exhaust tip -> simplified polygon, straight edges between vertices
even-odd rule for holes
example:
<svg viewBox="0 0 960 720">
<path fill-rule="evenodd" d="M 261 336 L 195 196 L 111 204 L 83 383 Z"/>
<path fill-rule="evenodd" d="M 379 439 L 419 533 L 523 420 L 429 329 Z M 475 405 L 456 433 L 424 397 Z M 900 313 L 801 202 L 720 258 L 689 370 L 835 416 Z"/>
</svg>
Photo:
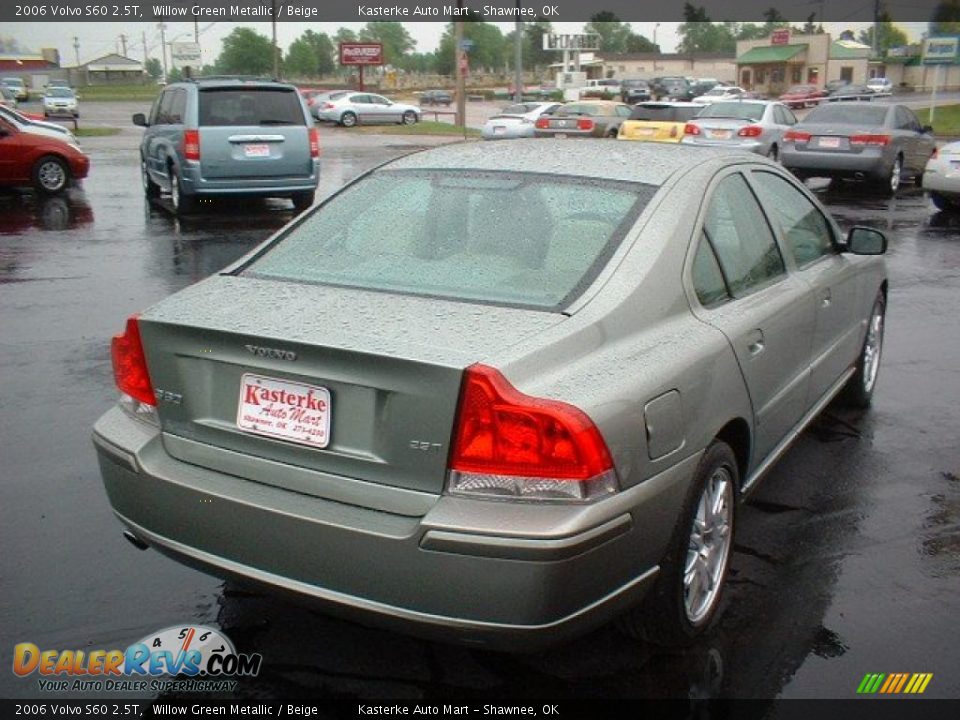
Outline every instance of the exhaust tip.
<svg viewBox="0 0 960 720">
<path fill-rule="evenodd" d="M 862 172 L 856 172 L 854 176 L 856 180 L 861 181 L 865 178 L 865 174 Z"/>
<path fill-rule="evenodd" d="M 149 545 L 138 537 L 132 532 L 128 530 L 124 530 L 122 534 L 125 539 L 130 542 L 133 546 L 142 551 L 149 549 Z"/>
</svg>

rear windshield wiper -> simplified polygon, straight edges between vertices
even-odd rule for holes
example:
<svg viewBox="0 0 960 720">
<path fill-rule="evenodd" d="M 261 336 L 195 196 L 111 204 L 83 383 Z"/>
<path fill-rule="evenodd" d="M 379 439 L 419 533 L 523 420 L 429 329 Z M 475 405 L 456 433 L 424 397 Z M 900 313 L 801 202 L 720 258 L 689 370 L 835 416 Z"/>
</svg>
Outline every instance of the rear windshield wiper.
<svg viewBox="0 0 960 720">
<path fill-rule="evenodd" d="M 257 121 L 259 125 L 294 125 L 298 123 L 296 123 L 289 120 L 277 119 L 265 119 Z"/>
</svg>

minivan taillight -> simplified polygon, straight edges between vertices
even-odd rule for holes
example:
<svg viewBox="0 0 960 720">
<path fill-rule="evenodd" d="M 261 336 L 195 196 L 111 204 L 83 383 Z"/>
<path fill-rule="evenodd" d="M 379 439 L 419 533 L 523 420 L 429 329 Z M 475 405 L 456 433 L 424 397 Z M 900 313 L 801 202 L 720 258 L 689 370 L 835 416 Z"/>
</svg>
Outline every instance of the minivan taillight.
<svg viewBox="0 0 960 720">
<path fill-rule="evenodd" d="M 111 354 L 116 385 L 121 392 L 146 405 L 156 406 L 156 398 L 148 370 L 140 336 L 138 320 L 136 316 L 130 316 L 127 321 L 124 333 L 113 337 L 111 344 Z"/>
<path fill-rule="evenodd" d="M 520 499 L 591 500 L 617 492 L 617 477 L 609 451 L 597 427 L 583 411 L 567 403 L 525 395 L 512 386 L 498 370 L 481 364 L 476 364 L 466 369 L 462 385 L 449 468 L 450 472 L 448 489 L 452 494 Z"/>
<path fill-rule="evenodd" d="M 198 130 L 185 130 L 183 134 L 183 155 L 186 160 L 200 161 L 200 139 Z"/>
<path fill-rule="evenodd" d="M 320 147 L 318 130 L 315 126 L 309 129 L 309 145 L 311 158 L 316 158 L 320 156 Z"/>
</svg>

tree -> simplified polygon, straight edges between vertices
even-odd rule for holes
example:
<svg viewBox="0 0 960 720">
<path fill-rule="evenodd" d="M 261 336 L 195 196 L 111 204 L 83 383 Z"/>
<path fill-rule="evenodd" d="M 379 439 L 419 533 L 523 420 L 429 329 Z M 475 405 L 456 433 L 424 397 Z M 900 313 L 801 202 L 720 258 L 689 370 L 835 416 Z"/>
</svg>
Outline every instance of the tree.
<svg viewBox="0 0 960 720">
<path fill-rule="evenodd" d="M 506 67 L 509 49 L 502 33 L 496 25 L 478 20 L 479 13 L 473 13 L 464 23 L 464 38 L 474 42 L 468 53 L 469 66 L 474 69 L 481 68 L 496 70 Z M 436 55 L 436 68 L 438 73 L 450 75 L 454 73 L 454 32 L 453 23 L 449 23 L 442 35 Z"/>
<path fill-rule="evenodd" d="M 270 39 L 249 28 L 237 27 L 222 42 L 222 49 L 217 61 L 217 67 L 221 73 L 257 75 L 272 73 L 273 68 L 273 47 Z"/>
<path fill-rule="evenodd" d="M 401 22 L 384 21 L 382 22 L 368 22 L 360 32 L 359 37 L 361 41 L 382 43 L 383 48 L 385 64 L 399 66 L 402 62 L 403 57 L 414 50 L 416 42 Z"/>
<path fill-rule="evenodd" d="M 928 24 L 928 32 L 930 36 L 955 35 L 960 34 L 960 0 L 947 0 L 938 4 L 934 10 L 931 20 Z"/>
<path fill-rule="evenodd" d="M 525 37 L 524 56 L 524 64 L 527 68 L 546 67 L 559 59 L 559 54 L 554 51 L 543 49 L 543 35 L 553 32 L 552 25 L 549 21 L 538 20 L 523 24 L 523 32 Z"/>
<path fill-rule="evenodd" d="M 334 54 L 335 50 L 332 41 L 325 33 L 317 33 L 308 29 L 290 45 L 284 62 L 286 71 L 294 77 L 318 77 L 330 74 L 335 70 Z"/>
<path fill-rule="evenodd" d="M 146 72 L 151 78 L 156 79 L 162 75 L 162 65 L 160 60 L 156 58 L 148 58 L 145 63 L 144 66 Z"/>
<path fill-rule="evenodd" d="M 889 14 L 885 13 L 881 13 L 879 17 L 879 28 L 877 48 L 881 54 L 885 54 L 889 48 L 903 46 L 909 44 L 905 33 L 894 25 Z M 873 46 L 874 32 L 874 27 L 872 26 L 868 29 L 860 32 L 858 39 L 861 43 Z"/>
<path fill-rule="evenodd" d="M 855 35 L 853 31 L 854 30 L 846 29 L 839 34 L 838 39 L 846 41 L 855 41 Z"/>
<path fill-rule="evenodd" d="M 684 21 L 678 28 L 679 37 L 678 52 L 685 54 L 700 52 L 735 52 L 736 42 L 734 32 L 735 26 L 731 23 L 720 24 L 711 22 L 704 8 L 685 3 L 683 11 Z"/>
<path fill-rule="evenodd" d="M 603 11 L 593 15 L 583 29 L 584 34 L 595 34 L 600 36 L 600 51 L 608 53 L 621 53 L 626 52 L 628 40 L 633 33 L 629 24 L 620 21 L 614 13 L 607 11 Z"/>
</svg>

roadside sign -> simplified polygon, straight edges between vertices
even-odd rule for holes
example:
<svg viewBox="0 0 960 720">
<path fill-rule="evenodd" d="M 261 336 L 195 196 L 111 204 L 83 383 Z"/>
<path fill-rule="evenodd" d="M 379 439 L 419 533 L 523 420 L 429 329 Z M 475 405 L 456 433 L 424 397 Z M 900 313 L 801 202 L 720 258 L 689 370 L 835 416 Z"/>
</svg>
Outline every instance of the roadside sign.
<svg viewBox="0 0 960 720">
<path fill-rule="evenodd" d="M 340 65 L 384 65 L 382 43 L 340 43 L 339 49 Z"/>
<path fill-rule="evenodd" d="M 201 48 L 199 43 L 191 42 L 172 42 L 170 46 L 172 65 L 175 68 L 182 69 L 187 67 L 194 68 L 199 68 L 201 65 Z"/>
<path fill-rule="evenodd" d="M 595 51 L 600 49 L 600 36 L 596 34 L 573 34 L 551 33 L 543 33 L 543 50 L 590 50 Z"/>
<path fill-rule="evenodd" d="M 771 45 L 786 45 L 790 43 L 790 28 L 780 28 L 782 29 L 777 29 L 772 32 L 770 38 Z"/>
<path fill-rule="evenodd" d="M 474 46 L 474 41 L 468 38 L 463 38 L 460 43 L 460 49 L 464 51 L 469 52 Z"/>
<path fill-rule="evenodd" d="M 960 44 L 960 38 L 956 37 L 932 37 L 924 40 L 922 50 L 922 61 L 924 65 L 943 64 L 952 64 L 957 62 L 958 48 L 958 44 Z"/>
</svg>

